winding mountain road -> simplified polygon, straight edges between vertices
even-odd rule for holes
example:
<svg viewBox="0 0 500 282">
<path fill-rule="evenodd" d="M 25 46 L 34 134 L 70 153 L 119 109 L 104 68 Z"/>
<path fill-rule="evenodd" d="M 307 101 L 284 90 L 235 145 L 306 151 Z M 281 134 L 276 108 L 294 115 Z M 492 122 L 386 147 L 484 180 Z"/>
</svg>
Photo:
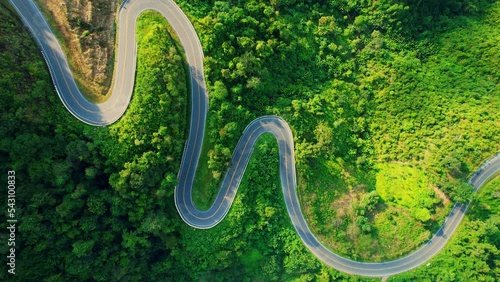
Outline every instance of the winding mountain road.
<svg viewBox="0 0 500 282">
<path fill-rule="evenodd" d="M 310 230 L 302 213 L 296 190 L 296 180 L 293 136 L 288 124 L 281 118 L 274 116 L 266 116 L 258 118 L 249 124 L 242 135 L 233 153 L 231 166 L 226 174 L 219 192 L 212 206 L 207 211 L 200 210 L 195 207 L 191 198 L 194 178 L 202 148 L 208 104 L 208 95 L 205 84 L 203 66 L 203 51 L 198 37 L 194 28 L 182 10 L 171 0 L 125 0 L 120 7 L 117 19 L 118 39 L 114 78 L 110 97 L 106 102 L 97 104 L 88 101 L 78 89 L 64 53 L 56 37 L 33 0 L 9 0 L 40 46 L 58 94 L 65 107 L 77 118 L 83 122 L 96 126 L 104 126 L 115 122 L 122 116 L 128 106 L 132 95 L 136 65 L 136 51 L 137 47 L 135 31 L 136 19 L 144 10 L 156 10 L 166 18 L 176 33 L 184 49 L 190 72 L 191 94 L 191 113 L 189 137 L 185 146 L 175 194 L 175 204 L 181 218 L 190 226 L 201 229 L 211 228 L 223 220 L 231 206 L 258 137 L 264 133 L 270 133 L 276 138 L 279 148 L 280 179 L 286 207 L 293 225 L 303 242 L 311 252 L 328 265 L 344 272 L 365 276 L 378 277 L 388 276 L 407 271 L 421 265 L 442 249 L 465 215 L 468 205 L 456 204 L 440 229 L 431 240 L 416 251 L 402 258 L 388 262 L 372 263 L 359 262 L 344 258 L 332 252 L 322 245 Z M 500 172 L 500 155 L 496 155 L 482 166 L 468 181 L 478 189 L 489 179 Z"/>
</svg>

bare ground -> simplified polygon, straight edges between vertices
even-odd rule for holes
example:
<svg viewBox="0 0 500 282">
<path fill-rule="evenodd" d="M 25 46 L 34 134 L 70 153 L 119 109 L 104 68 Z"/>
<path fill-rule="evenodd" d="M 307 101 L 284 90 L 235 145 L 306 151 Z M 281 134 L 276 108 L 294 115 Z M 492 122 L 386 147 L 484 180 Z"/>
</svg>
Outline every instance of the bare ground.
<svg viewBox="0 0 500 282">
<path fill-rule="evenodd" d="M 101 101 L 105 100 L 112 81 L 112 77 L 114 62 L 115 20 L 116 13 L 120 0 L 36 0 L 39 5 L 49 17 L 49 21 L 56 32 L 63 40 L 62 44 L 70 63 L 72 70 L 77 81 L 83 88 L 83 92 L 92 100 L 97 101 Z"/>
</svg>

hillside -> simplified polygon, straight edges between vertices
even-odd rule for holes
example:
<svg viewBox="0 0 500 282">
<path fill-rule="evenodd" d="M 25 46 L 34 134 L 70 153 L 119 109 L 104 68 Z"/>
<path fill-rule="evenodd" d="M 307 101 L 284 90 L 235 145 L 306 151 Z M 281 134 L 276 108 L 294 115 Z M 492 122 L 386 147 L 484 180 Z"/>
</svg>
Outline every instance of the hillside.
<svg viewBox="0 0 500 282">
<path fill-rule="evenodd" d="M 89 98 L 97 101 L 101 101 L 105 98 L 112 81 L 114 61 L 115 23 L 116 11 L 120 1 L 93 0 L 89 1 L 71 0 L 37 0 L 37 2 L 42 9 L 54 28 L 67 53 L 73 72 L 79 84 Z"/>
<path fill-rule="evenodd" d="M 216 193 L 234 147 L 243 129 L 252 119 L 265 114 L 278 114 L 291 125 L 295 140 L 301 205 L 313 230 L 333 251 L 356 260 L 379 261 L 397 258 L 416 249 L 435 232 L 454 201 L 476 200 L 469 215 L 446 247 L 430 264 L 392 278 L 395 282 L 418 279 L 441 280 L 495 281 L 499 274 L 500 223 L 498 219 L 498 178 L 475 198 L 465 181 L 481 162 L 500 151 L 500 1 L 463 2 L 459 1 L 418 2 L 410 1 L 307 1 L 248 1 L 178 1 L 195 25 L 205 52 L 206 76 L 211 97 L 206 144 L 196 186 L 196 204 L 207 207 Z M 154 12 L 143 13 L 138 22 L 138 60 L 134 96 L 124 117 L 115 125 L 94 128 L 80 123 L 63 108 L 54 90 L 48 72 L 35 42 L 3 1 L 0 11 L 0 87 L 0 171 L 15 170 L 18 177 L 19 256 L 17 280 L 80 281 L 88 280 L 171 281 L 327 281 L 370 281 L 374 279 L 350 276 L 324 266 L 306 250 L 289 221 L 279 187 L 277 145 L 265 135 L 257 145 L 232 209 L 221 224 L 211 230 L 196 230 L 181 222 L 173 203 L 173 193 L 185 139 L 187 99 L 186 75 L 181 53 L 164 20 Z M 113 46 L 111 27 L 116 3 L 93 1 L 66 1 L 66 13 L 60 13 L 63 23 L 71 15 L 87 19 L 91 25 L 102 26 L 102 32 L 91 33 L 74 46 L 84 64 L 101 67 L 87 74 L 101 74 L 102 82 L 89 77 L 105 91 L 109 79 L 111 52 L 101 58 L 94 42 L 104 40 L 107 46 Z M 94 23 L 85 12 L 96 8 L 98 4 L 104 15 Z M 66 36 L 73 37 L 84 31 L 73 27 Z M 0 280 L 7 280 L 6 271 L 1 271 Z"/>
</svg>

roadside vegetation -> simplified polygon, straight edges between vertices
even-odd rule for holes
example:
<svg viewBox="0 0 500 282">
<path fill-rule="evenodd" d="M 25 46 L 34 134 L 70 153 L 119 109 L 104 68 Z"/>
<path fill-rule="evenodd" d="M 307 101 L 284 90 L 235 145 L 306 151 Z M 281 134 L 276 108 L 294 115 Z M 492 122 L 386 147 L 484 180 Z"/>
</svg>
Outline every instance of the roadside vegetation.
<svg viewBox="0 0 500 282">
<path fill-rule="evenodd" d="M 313 232 L 331 249 L 344 256 L 369 262 L 393 259 L 415 250 L 437 230 L 454 201 L 475 200 L 467 217 L 444 250 L 431 260 L 431 265 L 394 277 L 392 281 L 423 280 L 495 280 L 499 273 L 498 177 L 475 198 L 465 180 L 485 160 L 500 150 L 500 57 L 499 1 L 443 1 L 436 3 L 405 1 L 316 1 L 312 3 L 293 1 L 177 1 L 194 22 L 204 48 L 210 107 L 204 160 L 196 188 L 208 196 L 195 199 L 202 206 L 209 206 L 226 171 L 231 154 L 246 124 L 262 114 L 280 114 L 291 126 L 295 137 L 300 203 Z M 74 119 L 60 102 L 36 45 L 14 14 L 2 8 L 0 12 L 0 69 L 5 70 L 0 77 L 0 171 L 16 169 L 20 245 L 17 280 L 80 281 L 157 281 L 377 281 L 343 274 L 320 263 L 301 243 L 287 216 L 279 181 L 277 143 L 267 134 L 259 140 L 234 203 L 225 221 L 211 230 L 196 230 L 183 223 L 174 208 L 173 193 L 187 131 L 188 102 L 186 72 L 181 52 L 168 32 L 168 23 L 154 11 L 145 13 L 138 19 L 138 61 L 134 96 L 126 113 L 118 123 L 107 127 L 90 127 Z M 10 279 L 4 264 L 0 280 Z"/>
<path fill-rule="evenodd" d="M 500 253 L 499 242 L 500 244 L 500 233 L 499 229 L 500 223 L 500 177 L 496 177 L 481 189 L 476 200 L 471 206 L 465 218 L 450 241 L 444 249 L 429 261 L 429 265 L 420 267 L 413 271 L 403 274 L 397 276 L 387 281 L 493 281 L 497 281 L 500 274 L 500 268 L 498 260 Z"/>
</svg>

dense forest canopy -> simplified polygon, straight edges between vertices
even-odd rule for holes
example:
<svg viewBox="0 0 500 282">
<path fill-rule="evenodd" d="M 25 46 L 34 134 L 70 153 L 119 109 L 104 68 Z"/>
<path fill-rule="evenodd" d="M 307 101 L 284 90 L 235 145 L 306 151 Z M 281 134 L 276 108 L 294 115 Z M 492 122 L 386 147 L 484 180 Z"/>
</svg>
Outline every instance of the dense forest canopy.
<svg viewBox="0 0 500 282">
<path fill-rule="evenodd" d="M 210 101 L 207 136 L 197 179 L 195 200 L 200 207 L 210 205 L 242 129 L 254 118 L 266 114 L 278 114 L 290 124 L 294 133 L 301 205 L 313 231 L 333 251 L 356 260 L 379 261 L 397 258 L 414 250 L 434 233 L 455 201 L 474 200 L 471 212 L 445 249 L 429 265 L 392 278 L 396 281 L 416 280 L 476 280 L 493 281 L 499 277 L 500 220 L 497 211 L 500 183 L 495 179 L 476 197 L 465 181 L 482 162 L 500 150 L 500 34 L 498 1 L 296 1 L 292 0 L 214 1 L 177 1 L 193 22 L 203 44 Z M 134 97 L 123 119 L 111 126 L 94 128 L 81 123 L 67 112 L 57 97 L 47 69 L 34 41 L 5 1 L 1 1 L 0 22 L 0 171 L 15 170 L 17 176 L 18 256 L 16 276 L 9 276 L 3 263 L 0 280 L 72 281 L 95 280 L 145 281 L 160 280 L 185 281 L 284 281 L 371 280 L 340 273 L 323 265 L 306 250 L 289 222 L 279 187 L 277 146 L 271 137 L 263 136 L 257 145 L 234 204 L 224 222 L 211 230 L 196 230 L 182 223 L 173 204 L 173 193 L 187 130 L 188 89 L 182 52 L 164 19 L 154 12 L 145 12 L 138 20 L 138 59 Z"/>
</svg>

